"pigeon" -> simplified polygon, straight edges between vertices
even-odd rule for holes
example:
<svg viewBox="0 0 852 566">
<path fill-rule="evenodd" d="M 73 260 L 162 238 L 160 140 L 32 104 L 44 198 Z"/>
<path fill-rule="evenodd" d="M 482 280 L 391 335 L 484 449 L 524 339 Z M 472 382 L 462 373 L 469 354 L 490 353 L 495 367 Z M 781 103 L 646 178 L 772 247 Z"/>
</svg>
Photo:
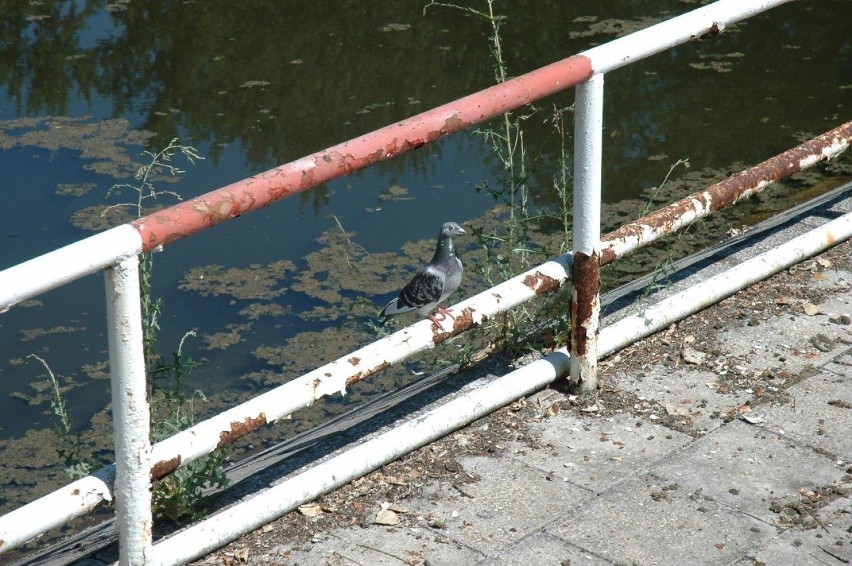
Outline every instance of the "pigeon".
<svg viewBox="0 0 852 566">
<path fill-rule="evenodd" d="M 466 234 L 465 230 L 456 222 L 447 222 L 442 225 L 439 235 L 435 252 L 429 264 L 417 272 L 412 279 L 388 305 L 379 314 L 386 319 L 391 316 L 413 311 L 432 320 L 437 326 L 450 312 L 442 308 L 437 309 L 442 316 L 439 320 L 431 311 L 458 289 L 461 281 L 463 269 L 462 263 L 455 253 L 452 237 Z"/>
</svg>

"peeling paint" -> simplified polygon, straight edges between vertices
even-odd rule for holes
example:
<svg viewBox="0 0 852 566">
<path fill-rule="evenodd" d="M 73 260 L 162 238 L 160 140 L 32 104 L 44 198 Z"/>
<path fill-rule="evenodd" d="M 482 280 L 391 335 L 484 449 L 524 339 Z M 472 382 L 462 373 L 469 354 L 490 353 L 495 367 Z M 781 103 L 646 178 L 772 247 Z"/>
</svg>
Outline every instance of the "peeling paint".
<svg viewBox="0 0 852 566">
<path fill-rule="evenodd" d="M 220 432 L 220 439 L 217 448 L 220 448 L 248 434 L 253 431 L 258 429 L 267 424 L 265 413 L 261 412 L 256 418 L 246 417 L 242 422 L 238 421 L 233 421 L 230 426 L 230 430 Z"/>
<path fill-rule="evenodd" d="M 548 292 L 560 286 L 561 282 L 560 280 L 549 276 L 537 270 L 534 274 L 529 274 L 521 281 L 538 295 Z"/>
<path fill-rule="evenodd" d="M 390 362 L 384 361 L 373 368 L 369 370 L 364 370 L 357 373 L 347 378 L 345 382 L 346 386 L 351 385 L 361 380 L 371 376 L 384 370 L 391 366 Z"/>
<path fill-rule="evenodd" d="M 474 318 L 474 309 L 470 307 L 465 307 L 460 313 L 454 314 L 453 321 L 453 329 L 449 332 L 443 331 L 439 328 L 433 332 L 432 340 L 435 346 L 450 338 L 468 330 L 477 324 Z M 480 323 L 486 319 L 484 316 Z"/>
<path fill-rule="evenodd" d="M 163 477 L 171 473 L 181 465 L 182 459 L 180 455 L 178 455 L 171 459 L 157 462 L 151 467 L 151 479 L 152 481 Z"/>
</svg>

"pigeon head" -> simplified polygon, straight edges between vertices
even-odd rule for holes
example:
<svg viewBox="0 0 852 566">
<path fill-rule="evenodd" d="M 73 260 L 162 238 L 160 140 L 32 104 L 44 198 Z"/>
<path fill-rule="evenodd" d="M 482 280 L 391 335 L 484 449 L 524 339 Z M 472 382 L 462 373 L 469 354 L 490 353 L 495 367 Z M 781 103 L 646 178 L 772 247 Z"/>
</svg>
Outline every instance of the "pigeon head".
<svg viewBox="0 0 852 566">
<path fill-rule="evenodd" d="M 458 224 L 454 222 L 447 222 L 442 225 L 439 235 L 436 250 L 432 260 L 433 264 L 444 261 L 450 261 L 446 258 L 451 258 L 455 256 L 455 251 L 452 239 L 454 236 L 466 234 L 465 230 Z"/>
<path fill-rule="evenodd" d="M 458 235 L 463 235 L 467 233 L 458 223 L 452 222 L 447 222 L 442 225 L 441 230 L 439 234 L 439 239 L 444 239 L 451 238 Z"/>
</svg>

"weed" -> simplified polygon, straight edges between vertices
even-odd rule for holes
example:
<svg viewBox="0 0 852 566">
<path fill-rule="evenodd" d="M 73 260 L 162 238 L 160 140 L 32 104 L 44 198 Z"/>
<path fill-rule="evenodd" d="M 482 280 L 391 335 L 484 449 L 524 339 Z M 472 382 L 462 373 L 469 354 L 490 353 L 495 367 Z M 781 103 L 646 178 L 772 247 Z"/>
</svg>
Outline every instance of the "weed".
<svg viewBox="0 0 852 566">
<path fill-rule="evenodd" d="M 531 106 L 529 111 L 504 113 L 497 127 L 475 130 L 488 142 L 502 169 L 497 186 L 485 180 L 474 185 L 476 191 L 488 195 L 507 209 L 508 221 L 489 226 L 472 226 L 471 233 L 478 248 L 484 252 L 485 260 L 471 266 L 471 270 L 491 287 L 530 268 L 534 259 L 549 259 L 553 251 L 551 246 L 536 246 L 531 240 L 532 225 L 547 221 L 559 220 L 562 236 L 558 247 L 560 253 L 568 248 L 571 233 L 570 190 L 571 176 L 564 116 L 571 108 L 553 108 L 552 124 L 560 138 L 559 170 L 553 177 L 553 186 L 560 204 L 559 210 L 533 211 L 530 198 L 532 170 L 527 153 L 527 143 L 524 131 L 524 123 L 539 111 Z M 526 334 L 520 328 L 542 317 L 565 311 L 564 305 L 547 300 L 537 306 L 529 303 L 502 314 L 487 324 L 493 334 L 492 345 L 516 354 L 528 347 Z M 494 65 L 494 78 L 497 83 L 504 83 L 509 75 L 500 30 L 506 20 L 505 16 L 495 13 L 494 0 L 485 0 L 485 10 L 432 0 L 424 8 L 424 14 L 430 7 L 443 7 L 464 11 L 486 21 L 491 33 L 488 38 L 490 54 Z"/>
<path fill-rule="evenodd" d="M 196 336 L 194 331 L 187 332 L 181 340 L 176 352 L 172 352 L 171 361 L 156 353 L 157 333 L 160 329 L 159 322 L 163 306 L 161 299 L 152 294 L 153 253 L 140 255 L 140 285 L 144 351 L 152 416 L 151 437 L 153 442 L 158 442 L 194 425 L 194 401 L 196 397 L 205 398 L 199 390 L 188 397 L 184 391 L 184 378 L 198 365 L 183 353 L 184 342 L 190 336 Z M 155 514 L 176 521 L 185 516 L 196 518 L 204 490 L 211 486 L 225 487 L 229 481 L 220 469 L 227 456 L 225 449 L 217 450 L 177 470 L 157 483 L 153 492 L 153 505 Z M 132 207 L 137 217 L 142 217 L 147 202 L 164 196 L 182 200 L 176 192 L 158 190 L 152 182 L 157 175 L 175 176 L 185 172 L 172 163 L 176 154 L 182 154 L 191 164 L 202 158 L 193 147 L 178 144 L 176 137 L 163 149 L 155 153 L 145 151 L 150 161 L 139 167 L 135 176 L 138 184 L 115 184 L 107 193 L 108 197 L 129 189 L 136 194 L 134 201 L 118 203 L 106 208 Z"/>
<path fill-rule="evenodd" d="M 27 363 L 31 358 L 41 363 L 47 372 L 52 388 L 53 396 L 51 400 L 51 409 L 57 420 L 55 427 L 59 440 L 56 453 L 64 460 L 66 474 L 72 479 L 78 479 L 87 475 L 91 472 L 91 465 L 84 460 L 83 453 L 83 443 L 81 433 L 73 430 L 73 423 L 58 381 L 54 373 L 46 361 L 36 354 L 29 354 L 26 358 Z"/>
<path fill-rule="evenodd" d="M 196 332 L 190 331 L 184 335 L 170 363 L 160 355 L 148 373 L 151 391 L 152 421 L 151 432 L 152 442 L 158 442 L 194 425 L 194 401 L 196 397 L 206 399 L 201 391 L 196 390 L 189 398 L 185 393 L 183 378 L 198 365 L 183 353 L 184 342 L 190 336 L 194 337 Z M 194 520 L 202 509 L 199 503 L 203 497 L 205 490 L 211 487 L 226 487 L 229 481 L 220 469 L 227 457 L 227 449 L 221 448 L 177 470 L 158 482 L 153 492 L 153 507 L 157 515 L 165 517 L 177 522 L 183 517 L 187 516 Z"/>
</svg>

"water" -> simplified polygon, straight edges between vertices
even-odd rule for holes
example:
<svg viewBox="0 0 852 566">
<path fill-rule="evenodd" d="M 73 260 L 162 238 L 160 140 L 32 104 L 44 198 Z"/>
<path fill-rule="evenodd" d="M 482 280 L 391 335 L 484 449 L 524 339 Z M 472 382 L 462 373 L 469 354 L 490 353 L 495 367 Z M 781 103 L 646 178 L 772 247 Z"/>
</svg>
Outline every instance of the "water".
<svg viewBox="0 0 852 566">
<path fill-rule="evenodd" d="M 173 182 L 158 178 L 157 187 L 193 197 L 493 84 L 486 22 L 465 12 L 413 2 L 214 2 L 2 2 L 0 64 L 0 177 L 6 202 L 0 209 L 0 269 L 93 234 L 83 226 L 99 217 L 109 186 L 130 181 L 144 150 L 156 151 L 176 136 L 207 158 L 192 166 L 176 156 L 175 163 L 186 171 Z M 501 168 L 484 137 L 464 132 L 171 245 L 154 259 L 154 293 L 165 300 L 160 336 L 161 351 L 168 356 L 189 329 L 197 332 L 184 351 L 204 364 L 188 378 L 187 391 L 202 390 L 210 401 L 196 400 L 199 415 L 284 382 L 370 341 L 375 336 L 365 324 L 430 254 L 439 225 L 446 220 L 483 226 L 495 200 L 472 187 L 484 181 L 496 187 Z M 678 158 L 689 158 L 690 169 L 676 169 L 664 195 L 695 190 L 851 119 L 852 47 L 845 22 L 852 16 L 852 1 L 801 0 L 727 29 L 723 36 L 691 43 L 610 74 L 606 79 L 604 172 L 605 228 L 635 215 Z M 0 463 L 0 513 L 65 483 L 58 459 L 46 374 L 38 364 L 22 362 L 32 352 L 46 359 L 64 386 L 69 410 L 93 460 L 110 461 L 103 276 L 94 274 L 0 317 L 0 443 L 6 455 Z M 510 74 L 520 74 L 699 5 L 693 2 L 551 2 L 497 3 L 506 19 L 500 32 Z M 560 139 L 551 122 L 552 109 L 573 103 L 571 91 L 541 101 L 524 123 L 533 205 L 555 206 L 553 184 Z M 800 191 L 820 192 L 829 180 L 850 175 L 850 157 L 776 189 L 741 211 L 696 228 L 681 240 L 685 252 L 721 238 L 725 230 L 802 199 Z M 406 380 L 405 369 L 377 377 L 290 423 L 275 427 L 265 443 L 307 427 L 318 418 Z M 459 244 L 468 267 L 484 258 L 471 238 Z M 459 296 L 469 296 L 485 287 L 471 268 Z M 420 360 L 424 367 L 455 356 L 451 346 Z"/>
</svg>

